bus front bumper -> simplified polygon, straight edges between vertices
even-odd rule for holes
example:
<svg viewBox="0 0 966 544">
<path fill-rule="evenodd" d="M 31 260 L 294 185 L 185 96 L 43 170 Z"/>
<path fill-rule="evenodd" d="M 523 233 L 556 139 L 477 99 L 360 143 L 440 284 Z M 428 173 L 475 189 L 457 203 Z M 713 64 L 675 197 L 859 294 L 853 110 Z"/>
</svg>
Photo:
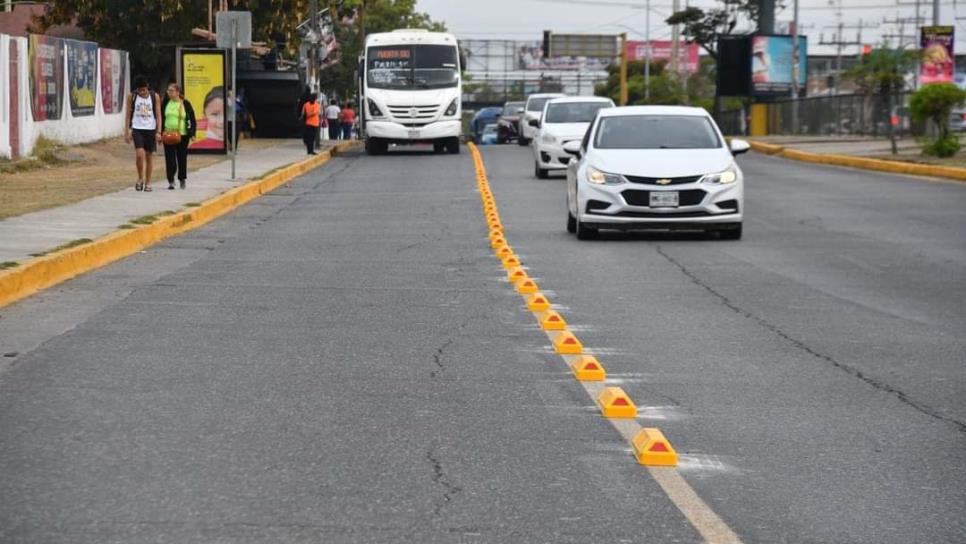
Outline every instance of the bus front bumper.
<svg viewBox="0 0 966 544">
<path fill-rule="evenodd" d="M 407 142 L 412 143 L 433 141 L 446 138 L 461 137 L 462 124 L 459 120 L 439 121 L 417 128 L 412 128 L 390 121 L 382 121 L 368 120 L 366 124 L 366 137 L 389 140 L 395 142 Z"/>
</svg>

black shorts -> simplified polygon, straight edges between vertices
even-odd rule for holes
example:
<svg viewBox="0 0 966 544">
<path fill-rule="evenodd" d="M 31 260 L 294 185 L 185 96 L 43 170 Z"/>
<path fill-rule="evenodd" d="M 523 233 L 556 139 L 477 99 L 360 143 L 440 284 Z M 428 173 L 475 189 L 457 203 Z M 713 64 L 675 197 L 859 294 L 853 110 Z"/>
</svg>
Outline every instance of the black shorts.
<svg viewBox="0 0 966 544">
<path fill-rule="evenodd" d="M 135 149 L 143 149 L 148 153 L 155 153 L 157 150 L 157 133 L 153 130 L 132 129 L 132 137 Z"/>
</svg>

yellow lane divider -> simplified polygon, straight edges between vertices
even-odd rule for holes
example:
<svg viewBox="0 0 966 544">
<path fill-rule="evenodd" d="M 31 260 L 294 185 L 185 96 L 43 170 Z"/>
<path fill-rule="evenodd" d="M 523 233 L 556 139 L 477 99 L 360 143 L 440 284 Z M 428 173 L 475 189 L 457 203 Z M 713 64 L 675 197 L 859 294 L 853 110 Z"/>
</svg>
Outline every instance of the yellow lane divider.
<svg viewBox="0 0 966 544">
<path fill-rule="evenodd" d="M 605 387 L 598 383 L 606 381 L 606 370 L 598 359 L 585 353 L 583 345 L 560 314 L 551 309 L 550 301 L 531 277 L 508 241 L 488 179 L 484 162 L 478 148 L 470 142 L 469 147 L 475 168 L 483 215 L 489 228 L 488 239 L 492 249 L 506 271 L 509 284 L 524 297 L 525 305 L 551 340 L 555 351 L 563 357 L 573 375 L 591 396 L 604 416 L 630 445 L 637 463 L 645 466 L 670 499 L 708 543 L 721 544 L 741 544 L 741 540 L 730 528 L 697 494 L 677 471 L 678 455 L 660 429 L 643 427 L 636 422 L 637 407 L 621 387 Z"/>
</svg>

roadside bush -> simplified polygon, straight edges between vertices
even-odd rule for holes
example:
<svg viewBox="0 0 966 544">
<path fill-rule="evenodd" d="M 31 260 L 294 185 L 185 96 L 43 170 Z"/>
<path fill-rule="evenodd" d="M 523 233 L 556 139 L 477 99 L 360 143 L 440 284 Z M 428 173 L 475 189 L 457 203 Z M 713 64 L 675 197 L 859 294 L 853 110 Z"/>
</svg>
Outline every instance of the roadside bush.
<svg viewBox="0 0 966 544">
<path fill-rule="evenodd" d="M 953 109 L 966 101 L 966 92 L 955 85 L 943 83 L 925 85 L 913 94 L 910 100 L 909 109 L 913 118 L 918 121 L 932 121 L 938 131 L 937 139 L 926 144 L 923 149 L 924 154 L 942 157 L 948 157 L 954 155 L 960 148 L 958 137 L 949 133 L 949 119 Z"/>
</svg>

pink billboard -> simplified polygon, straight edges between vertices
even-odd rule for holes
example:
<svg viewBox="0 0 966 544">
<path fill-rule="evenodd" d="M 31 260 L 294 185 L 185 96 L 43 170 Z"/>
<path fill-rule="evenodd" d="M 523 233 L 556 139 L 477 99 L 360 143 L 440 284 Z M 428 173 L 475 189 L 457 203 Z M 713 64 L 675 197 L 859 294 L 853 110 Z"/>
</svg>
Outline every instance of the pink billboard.
<svg viewBox="0 0 966 544">
<path fill-rule="evenodd" d="M 692 73 L 697 72 L 699 65 L 700 46 L 697 44 L 686 44 L 682 43 L 679 50 L 679 63 L 687 72 Z M 672 57 L 672 40 L 651 40 L 651 57 L 652 61 L 669 61 Z M 627 41 L 627 52 L 629 61 L 644 61 L 647 57 L 647 41 Z"/>
</svg>

